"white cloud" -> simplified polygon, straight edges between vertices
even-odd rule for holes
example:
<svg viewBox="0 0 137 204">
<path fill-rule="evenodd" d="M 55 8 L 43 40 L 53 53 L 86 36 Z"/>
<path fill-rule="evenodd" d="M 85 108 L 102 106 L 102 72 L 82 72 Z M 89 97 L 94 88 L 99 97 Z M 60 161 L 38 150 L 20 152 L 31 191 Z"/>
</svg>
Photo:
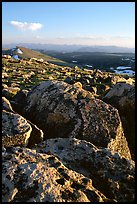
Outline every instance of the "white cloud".
<svg viewBox="0 0 137 204">
<path fill-rule="evenodd" d="M 10 21 L 10 23 L 13 27 L 14 26 L 19 29 L 24 30 L 30 30 L 34 31 L 42 28 L 43 25 L 39 23 L 30 23 L 24 22 L 14 21 Z"/>
</svg>

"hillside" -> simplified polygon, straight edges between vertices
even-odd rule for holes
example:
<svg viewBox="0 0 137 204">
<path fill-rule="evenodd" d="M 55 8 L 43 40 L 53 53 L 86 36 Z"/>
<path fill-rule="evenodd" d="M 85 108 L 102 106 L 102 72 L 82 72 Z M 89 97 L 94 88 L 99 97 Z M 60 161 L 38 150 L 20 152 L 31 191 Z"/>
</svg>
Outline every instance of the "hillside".
<svg viewBox="0 0 137 204">
<path fill-rule="evenodd" d="M 66 63 L 66 62 L 53 57 L 49 56 L 45 54 L 40 53 L 39 51 L 35 51 L 28 48 L 17 46 L 15 47 L 17 48 L 9 49 L 3 49 L 2 52 L 4 54 L 14 56 L 16 55 L 17 56 L 21 59 L 27 59 L 34 58 L 41 59 L 41 58 L 45 61 L 57 64 L 65 65 Z"/>
</svg>

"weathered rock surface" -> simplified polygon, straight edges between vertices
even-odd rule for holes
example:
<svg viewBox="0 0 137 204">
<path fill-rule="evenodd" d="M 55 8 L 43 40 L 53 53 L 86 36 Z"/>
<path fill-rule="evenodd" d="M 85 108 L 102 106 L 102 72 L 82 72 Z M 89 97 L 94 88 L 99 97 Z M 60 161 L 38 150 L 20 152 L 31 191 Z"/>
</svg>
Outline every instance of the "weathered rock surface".
<svg viewBox="0 0 137 204">
<path fill-rule="evenodd" d="M 25 118 L 24 118 L 18 114 L 17 114 L 3 110 L 2 113 L 2 145 L 5 146 L 10 146 L 21 145 L 26 146 L 28 142 L 28 140 L 30 136 L 32 129 L 30 125 Z"/>
<path fill-rule="evenodd" d="M 2 110 L 2 141 L 3 145 L 2 164 L 2 180 L 2 201 L 5 202 L 101 202 L 130 202 L 134 201 L 135 193 L 134 179 L 135 169 L 135 164 L 131 157 L 127 142 L 124 136 L 122 126 L 130 147 L 130 139 L 134 146 L 134 138 L 132 134 L 134 130 L 133 124 L 135 121 L 133 117 L 135 105 L 134 90 L 133 86 L 124 85 L 122 90 L 118 84 L 115 88 L 116 83 L 121 82 L 133 85 L 135 84 L 135 77 L 131 78 L 127 76 L 116 76 L 115 74 L 96 70 L 81 69 L 76 66 L 72 68 L 56 65 L 46 62 L 26 59 L 18 60 L 10 59 L 6 56 L 2 61 L 2 96 Z M 57 81 L 49 81 L 41 83 L 39 86 L 33 87 L 41 82 L 47 80 L 59 80 Z M 125 129 L 128 127 L 129 138 L 127 137 Z M 43 137 L 48 140 L 41 143 Z M 102 97 L 107 95 L 106 101 Z M 65 80 L 68 84 L 60 82 Z M 109 99 L 112 106 L 105 103 L 109 103 Z"/>
<path fill-rule="evenodd" d="M 38 153 L 34 150 L 32 150 L 25 148 L 16 147 L 6 148 L 8 149 L 3 148 L 3 152 L 2 185 L 2 201 L 5 202 L 102 202 L 113 201 L 113 199 L 108 199 L 99 191 L 92 185 L 92 180 L 76 172 L 65 167 L 62 163 L 58 158 L 51 154 L 46 154 Z"/>
<path fill-rule="evenodd" d="M 120 118 L 117 110 L 113 107 L 98 99 L 95 99 L 91 93 L 82 89 L 82 85 L 78 82 L 73 85 L 70 85 L 64 82 L 56 81 L 46 81 L 35 87 L 29 92 L 27 96 L 26 105 L 24 109 L 24 116 L 38 126 L 46 134 L 46 138 L 61 137 L 73 137 L 86 140 L 90 142 L 99 147 L 107 147 L 112 150 L 118 151 L 120 155 L 124 156 L 130 159 L 131 157 L 127 142 L 124 136 Z"/>
<path fill-rule="evenodd" d="M 130 202 L 134 201 L 135 197 L 135 186 L 134 182 L 135 176 L 135 164 L 133 160 L 128 160 L 121 157 L 116 151 L 111 151 L 107 148 L 101 148 L 99 149 L 95 146 L 89 142 L 83 140 L 79 140 L 74 138 L 57 138 L 53 139 L 49 139 L 40 144 L 36 147 L 37 151 L 43 153 L 47 153 L 49 152 L 57 156 L 67 167 L 72 169 L 78 172 L 91 179 L 92 179 L 93 185 L 95 187 L 107 197 L 113 199 L 114 199 L 118 202 Z"/>
<path fill-rule="evenodd" d="M 104 101 L 111 104 L 112 105 L 117 108 L 121 117 L 122 122 L 124 130 L 125 136 L 127 139 L 131 153 L 134 154 L 135 148 L 135 86 L 133 85 L 122 83 L 117 83 L 115 86 L 110 89 L 110 90 L 103 98 Z"/>
</svg>

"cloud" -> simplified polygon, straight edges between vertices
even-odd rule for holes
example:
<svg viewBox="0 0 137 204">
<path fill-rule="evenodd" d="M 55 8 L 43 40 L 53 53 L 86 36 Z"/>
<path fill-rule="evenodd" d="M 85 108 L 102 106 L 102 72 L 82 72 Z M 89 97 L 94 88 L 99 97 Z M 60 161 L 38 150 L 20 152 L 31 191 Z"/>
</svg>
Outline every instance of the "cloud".
<svg viewBox="0 0 137 204">
<path fill-rule="evenodd" d="M 34 31 L 42 28 L 43 25 L 39 23 L 30 23 L 24 22 L 14 21 L 10 21 L 10 24 L 15 27 L 22 30 L 30 30 Z"/>
</svg>

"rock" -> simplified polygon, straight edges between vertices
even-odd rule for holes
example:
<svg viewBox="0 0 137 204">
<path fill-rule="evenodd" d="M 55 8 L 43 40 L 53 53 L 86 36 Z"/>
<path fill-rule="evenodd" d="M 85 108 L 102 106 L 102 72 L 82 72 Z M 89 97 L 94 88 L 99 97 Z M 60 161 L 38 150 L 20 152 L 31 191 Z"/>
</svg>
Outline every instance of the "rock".
<svg viewBox="0 0 137 204">
<path fill-rule="evenodd" d="M 35 87 L 28 93 L 25 107 L 24 108 L 23 115 L 28 119 L 38 126 L 46 135 L 45 139 L 57 137 L 73 137 L 91 142 L 98 147 L 107 147 L 111 150 L 118 151 L 120 155 L 130 159 L 131 157 L 127 142 L 123 132 L 121 121 L 117 110 L 113 107 L 98 99 L 95 99 L 93 95 L 89 92 L 82 89 L 82 85 L 79 81 L 73 85 L 70 85 L 64 82 L 58 81 L 46 81 Z"/>
<path fill-rule="evenodd" d="M 116 85 L 112 87 L 110 91 L 106 94 L 104 98 L 108 98 L 109 99 L 113 97 L 118 97 L 116 96 L 121 97 L 122 95 L 122 98 L 125 93 L 123 92 L 129 92 L 133 86 L 129 84 L 123 83 L 117 83 Z"/>
<path fill-rule="evenodd" d="M 50 64 L 46 61 L 44 61 L 45 66 L 46 65 L 48 65 Z"/>
<path fill-rule="evenodd" d="M 129 78 L 127 79 L 121 76 L 119 76 L 113 75 L 111 81 L 112 84 L 114 85 L 118 83 L 122 83 L 121 82 L 133 85 L 135 82 L 135 80 L 131 78 Z"/>
<path fill-rule="evenodd" d="M 2 55 L 2 58 L 10 59 L 13 58 L 9 55 Z"/>
<path fill-rule="evenodd" d="M 65 82 L 69 84 L 73 84 L 74 82 L 73 78 L 68 76 L 68 77 L 65 78 L 64 81 Z"/>
<path fill-rule="evenodd" d="M 97 93 L 97 88 L 94 86 L 89 86 L 87 87 L 86 85 L 86 91 L 88 89 L 90 92 L 94 94 L 94 97 Z"/>
<path fill-rule="evenodd" d="M 28 140 L 30 136 L 32 129 L 31 127 L 26 120 L 26 119 L 21 116 L 17 114 L 13 113 L 3 110 L 2 113 L 2 145 L 5 146 L 13 146 L 17 145 L 26 146 L 28 142 Z"/>
<path fill-rule="evenodd" d="M 8 88 L 7 84 L 2 83 L 2 89 L 5 89 L 3 88 L 7 89 Z"/>
<path fill-rule="evenodd" d="M 92 180 L 74 171 L 69 169 L 63 165 L 61 161 L 55 156 L 51 154 L 47 154 L 37 153 L 36 150 L 32 150 L 27 148 L 12 147 L 10 148 L 3 148 L 3 153 L 2 184 L 2 202 L 102 202 L 113 201 L 113 199 L 108 199 L 99 191 L 92 185 Z"/>
<path fill-rule="evenodd" d="M 2 78 L 8 78 L 10 76 L 5 72 L 2 73 Z"/>
<path fill-rule="evenodd" d="M 32 58 L 29 59 L 30 62 L 37 61 L 37 58 L 34 57 Z"/>
<path fill-rule="evenodd" d="M 42 58 L 40 59 L 35 60 L 40 63 L 43 63 L 44 61 Z"/>
<path fill-rule="evenodd" d="M 103 84 L 97 84 L 96 86 L 97 90 L 97 94 L 100 95 L 104 95 L 105 92 L 109 89 L 111 88 L 107 85 Z"/>
<path fill-rule="evenodd" d="M 135 86 L 133 85 L 128 84 L 124 83 L 117 83 L 115 86 L 110 89 L 110 90 L 103 98 L 104 101 L 111 104 L 112 105 L 117 108 L 121 117 L 122 123 L 124 130 L 125 136 L 127 139 L 131 153 L 132 153 L 134 159 L 135 147 Z"/>
<path fill-rule="evenodd" d="M 27 143 L 27 147 L 33 147 L 34 145 L 43 141 L 43 131 L 36 126 L 36 125 L 31 122 L 27 120 L 27 123 L 31 126 L 32 130 L 30 134 L 30 138 L 29 136 Z M 11 112 L 15 114 L 16 114 L 12 108 L 10 102 L 4 97 L 2 97 L 2 110 L 7 110 L 5 111 Z M 19 124 L 15 124 L 12 130 L 13 131 L 12 133 L 13 135 L 14 129 L 16 129 L 16 125 L 19 126 L 17 125 Z M 22 132 L 24 127 L 20 127 L 22 128 Z M 7 131 L 6 129 L 6 133 L 9 134 Z M 10 123 L 10 121 L 7 122 Z M 13 145 L 12 142 L 11 145 Z M 13 124 L 9 124 L 12 125 L 13 125 Z M 6 127 L 9 128 L 11 127 Z M 13 121 L 11 122 L 13 123 Z M 5 128 L 4 126 L 3 128 Z M 21 134 L 20 132 L 19 134 Z"/>
<path fill-rule="evenodd" d="M 89 142 L 87 142 L 84 140 L 80 140 L 73 138 L 55 138 L 53 139 L 49 139 L 40 144 L 36 148 L 37 152 L 44 153 L 49 153 L 56 155 L 61 161 L 64 165 L 73 170 L 84 175 L 92 180 L 93 186 L 97 189 L 108 198 L 116 200 L 118 202 L 133 202 L 135 198 L 135 164 L 133 160 L 128 160 L 120 156 L 116 151 L 111 151 L 107 148 L 98 148 Z"/>
<path fill-rule="evenodd" d="M 4 97 L 2 97 L 2 110 L 6 110 L 10 112 L 13 112 L 13 110 L 9 101 L 9 100 Z"/>
<path fill-rule="evenodd" d="M 11 87 L 19 87 L 19 84 L 14 82 L 12 84 L 11 82 Z"/>
<path fill-rule="evenodd" d="M 4 88 L 2 91 L 2 95 L 5 97 L 10 100 L 11 99 L 12 99 L 14 95 L 16 95 L 19 90 L 20 92 L 20 88 L 18 87 L 7 87 L 9 88 Z"/>
</svg>

